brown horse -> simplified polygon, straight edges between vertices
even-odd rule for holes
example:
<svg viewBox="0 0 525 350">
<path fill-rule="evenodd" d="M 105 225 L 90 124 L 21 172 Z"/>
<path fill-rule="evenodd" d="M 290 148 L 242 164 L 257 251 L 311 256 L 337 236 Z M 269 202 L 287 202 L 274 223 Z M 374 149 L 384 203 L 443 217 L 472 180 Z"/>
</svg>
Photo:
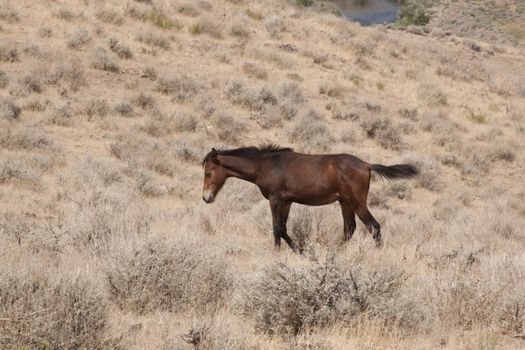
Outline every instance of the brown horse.
<svg viewBox="0 0 525 350">
<path fill-rule="evenodd" d="M 377 247 L 382 245 L 380 226 L 367 208 L 367 198 L 372 170 L 387 179 L 408 178 L 418 175 L 418 170 L 412 165 L 404 164 L 389 166 L 367 163 L 352 155 L 347 154 L 315 155 L 296 153 L 290 148 L 282 148 L 275 145 L 265 145 L 258 147 L 250 147 L 227 150 L 211 150 L 203 160 L 204 174 L 203 199 L 206 203 L 212 203 L 228 177 L 236 177 L 256 184 L 265 198 L 269 200 L 273 221 L 273 231 L 276 249 L 280 247 L 282 237 L 293 251 L 298 252 L 297 246 L 287 233 L 286 224 L 292 202 L 315 206 L 329 204 L 339 200 L 344 221 L 344 241 L 350 240 L 356 228 L 355 213 L 365 225 L 375 240 Z"/>
</svg>

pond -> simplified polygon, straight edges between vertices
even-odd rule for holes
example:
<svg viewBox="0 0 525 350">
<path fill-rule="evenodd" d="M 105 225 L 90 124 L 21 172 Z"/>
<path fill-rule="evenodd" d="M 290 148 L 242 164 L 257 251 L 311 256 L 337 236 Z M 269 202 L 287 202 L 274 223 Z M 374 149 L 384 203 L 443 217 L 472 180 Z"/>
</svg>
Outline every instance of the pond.
<svg viewBox="0 0 525 350">
<path fill-rule="evenodd" d="M 397 19 L 397 14 L 400 7 L 400 2 L 395 0 L 330 0 L 334 3 L 341 9 L 342 14 L 347 20 L 356 21 L 363 25 L 381 24 L 393 22 Z"/>
</svg>

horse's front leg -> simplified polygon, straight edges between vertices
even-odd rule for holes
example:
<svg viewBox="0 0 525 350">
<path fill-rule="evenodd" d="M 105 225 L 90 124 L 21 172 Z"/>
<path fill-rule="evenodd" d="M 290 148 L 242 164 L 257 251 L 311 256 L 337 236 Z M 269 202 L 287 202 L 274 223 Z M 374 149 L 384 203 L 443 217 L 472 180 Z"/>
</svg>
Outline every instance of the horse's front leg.
<svg viewBox="0 0 525 350">
<path fill-rule="evenodd" d="M 271 208 L 273 225 L 274 243 L 277 250 L 280 248 L 281 242 L 281 238 L 285 240 L 289 246 L 294 252 L 298 252 L 297 246 L 293 240 L 288 236 L 286 226 L 287 221 L 289 213 L 291 206 L 291 202 L 287 202 L 273 196 L 270 200 L 270 204 Z"/>
</svg>

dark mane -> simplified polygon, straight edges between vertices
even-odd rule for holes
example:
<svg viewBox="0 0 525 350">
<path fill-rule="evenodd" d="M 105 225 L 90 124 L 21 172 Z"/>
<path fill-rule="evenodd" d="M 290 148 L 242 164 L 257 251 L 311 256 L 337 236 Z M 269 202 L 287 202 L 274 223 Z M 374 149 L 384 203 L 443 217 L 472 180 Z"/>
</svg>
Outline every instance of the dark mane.
<svg viewBox="0 0 525 350">
<path fill-rule="evenodd" d="M 269 143 L 271 144 L 263 144 L 257 147 L 256 146 L 252 146 L 234 149 L 228 150 L 217 150 L 217 155 L 224 155 L 244 157 L 257 157 L 280 152 L 290 152 L 294 149 L 287 147 L 282 147 L 278 145 Z M 206 163 L 210 158 L 212 152 L 209 152 L 203 160 L 202 164 Z"/>
</svg>

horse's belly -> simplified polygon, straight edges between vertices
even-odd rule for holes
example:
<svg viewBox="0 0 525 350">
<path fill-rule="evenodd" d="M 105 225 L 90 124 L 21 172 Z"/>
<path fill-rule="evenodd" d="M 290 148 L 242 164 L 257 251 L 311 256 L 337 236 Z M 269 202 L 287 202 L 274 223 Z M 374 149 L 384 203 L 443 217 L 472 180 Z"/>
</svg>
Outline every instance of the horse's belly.
<svg viewBox="0 0 525 350">
<path fill-rule="evenodd" d="M 318 206 L 330 204 L 336 201 L 340 198 L 338 194 L 336 193 L 328 196 L 323 196 L 321 197 L 317 196 L 307 197 L 293 198 L 293 202 L 299 203 L 300 204 L 314 206 Z"/>
</svg>

